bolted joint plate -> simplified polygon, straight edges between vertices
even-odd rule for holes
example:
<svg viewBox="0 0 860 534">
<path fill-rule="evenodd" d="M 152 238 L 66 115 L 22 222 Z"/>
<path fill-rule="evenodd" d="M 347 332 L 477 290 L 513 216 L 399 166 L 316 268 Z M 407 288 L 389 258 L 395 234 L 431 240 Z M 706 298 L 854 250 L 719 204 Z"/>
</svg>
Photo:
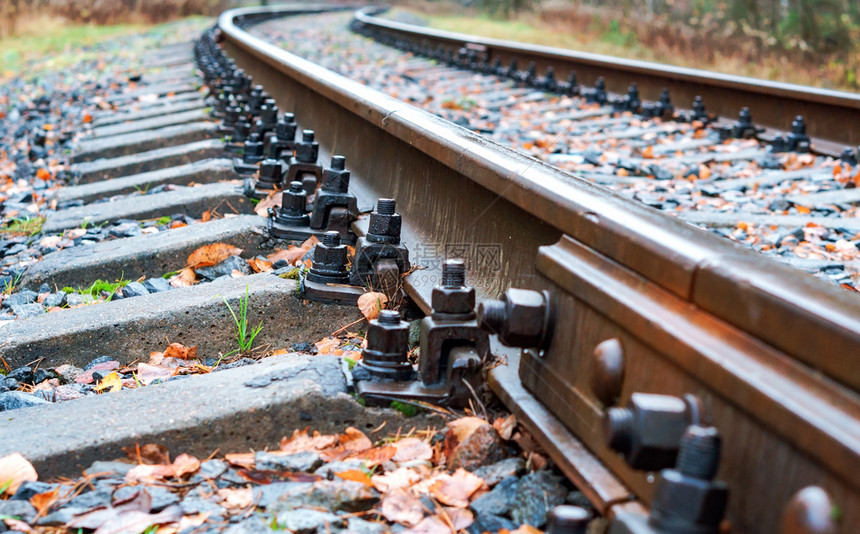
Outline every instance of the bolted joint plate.
<svg viewBox="0 0 860 534">
<path fill-rule="evenodd" d="M 387 259 L 392 260 L 396 263 L 398 269 L 401 274 L 407 272 L 411 267 L 409 260 L 409 252 L 405 245 L 401 243 L 395 244 L 370 242 L 366 237 L 359 237 L 356 243 L 355 251 L 350 273 L 350 283 L 354 285 L 377 287 L 379 283 L 376 276 L 376 264 L 381 260 Z"/>
<path fill-rule="evenodd" d="M 446 385 L 450 368 L 450 354 L 452 349 L 458 346 L 470 346 L 474 348 L 481 362 L 485 363 L 489 353 L 489 339 L 487 333 L 479 329 L 475 320 L 461 321 L 450 321 L 438 320 L 431 317 L 425 317 L 420 324 L 419 347 L 420 345 L 419 376 L 425 386 Z"/>
</svg>

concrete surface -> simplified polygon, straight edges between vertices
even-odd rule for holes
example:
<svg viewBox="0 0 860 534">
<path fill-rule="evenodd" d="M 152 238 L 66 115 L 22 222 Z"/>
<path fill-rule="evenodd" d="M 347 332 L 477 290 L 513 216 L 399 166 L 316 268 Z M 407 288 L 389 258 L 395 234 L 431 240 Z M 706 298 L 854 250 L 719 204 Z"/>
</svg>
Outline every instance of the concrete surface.
<svg viewBox="0 0 860 534">
<path fill-rule="evenodd" d="M 96 128 L 92 130 L 90 139 L 94 139 L 124 135 L 145 130 L 153 130 L 170 126 L 179 125 L 201 121 L 209 121 L 210 117 L 208 113 L 201 109 L 195 109 L 171 114 L 130 121 Z"/>
<path fill-rule="evenodd" d="M 75 150 L 72 159 L 72 163 L 79 163 L 104 158 L 113 158 L 145 152 L 167 147 L 192 143 L 197 141 L 219 137 L 216 124 L 210 120 L 190 123 L 174 125 L 156 129 L 148 129 L 111 137 L 92 139 L 81 142 Z"/>
</svg>

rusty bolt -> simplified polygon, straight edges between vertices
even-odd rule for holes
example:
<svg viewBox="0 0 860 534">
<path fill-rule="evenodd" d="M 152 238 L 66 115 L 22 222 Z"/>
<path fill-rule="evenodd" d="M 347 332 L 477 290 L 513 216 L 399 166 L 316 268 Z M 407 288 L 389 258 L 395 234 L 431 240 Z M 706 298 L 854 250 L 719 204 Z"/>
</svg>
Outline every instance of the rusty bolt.
<svg viewBox="0 0 860 534">
<path fill-rule="evenodd" d="M 442 268 L 442 282 L 434 287 L 431 294 L 431 303 L 434 319 L 445 319 L 468 320 L 475 317 L 475 289 L 465 285 L 465 265 L 462 259 L 449 259 L 444 262 Z"/>
<path fill-rule="evenodd" d="M 553 508 L 548 515 L 548 527 L 547 534 L 585 534 L 588 529 L 588 525 L 592 518 L 591 513 L 584 508 L 578 506 L 566 505 L 560 505 Z"/>
<path fill-rule="evenodd" d="M 302 139 L 296 146 L 296 160 L 303 163 L 316 163 L 318 158 L 319 148 L 319 144 L 315 140 L 315 132 L 312 130 L 302 130 Z"/>
<path fill-rule="evenodd" d="M 606 411 L 604 419 L 604 431 L 609 448 L 624 455 L 627 462 L 632 468 L 639 470 L 653 471 L 674 466 L 676 460 L 681 439 L 688 425 L 700 423 L 700 411 L 697 399 L 689 395 L 684 398 L 665 395 L 634 393 L 631 397 L 629 405 L 623 408 L 611 408 Z"/>
<path fill-rule="evenodd" d="M 478 309 L 478 320 L 480 328 L 497 335 L 500 341 L 507 346 L 523 348 L 542 347 L 547 340 L 550 323 L 549 293 L 530 290 L 509 288 L 499 300 L 490 300 L 480 303 Z"/>
<path fill-rule="evenodd" d="M 817 486 L 806 486 L 793 495 L 783 517 L 782 534 L 834 534 L 838 531 L 834 515 L 835 505 L 825 490 Z"/>
<path fill-rule="evenodd" d="M 592 391 L 596 398 L 605 406 L 615 405 L 621 393 L 624 374 L 624 354 L 622 345 L 616 337 L 602 342 L 595 348 L 593 353 L 594 361 L 589 379 Z"/>
<path fill-rule="evenodd" d="M 693 425 L 686 429 L 681 440 L 677 467 L 673 469 L 663 469 L 655 486 L 655 493 L 648 524 L 660 532 L 667 531 L 685 533 L 717 534 L 726 509 L 728 497 L 728 490 L 725 484 L 714 479 L 719 464 L 721 444 L 720 435 L 714 427 Z"/>
<path fill-rule="evenodd" d="M 309 281 L 321 283 L 348 283 L 347 258 L 348 251 L 346 245 L 341 244 L 339 233 L 335 231 L 325 232 L 322 242 L 316 245 L 313 255 L 312 265 L 307 277 Z"/>
<path fill-rule="evenodd" d="M 401 321 L 399 312 L 392 310 L 381 310 L 377 319 L 371 320 L 367 335 L 367 346 L 362 352 L 362 360 L 357 364 L 374 378 L 390 380 L 411 380 L 414 371 L 407 358 L 408 349 L 409 323 Z"/>
<path fill-rule="evenodd" d="M 366 237 L 368 241 L 376 243 L 385 243 L 396 244 L 400 243 L 400 239 L 402 222 L 400 214 L 396 213 L 396 200 L 383 198 L 378 200 L 376 211 L 372 212 L 370 217 L 368 233 Z"/>
</svg>

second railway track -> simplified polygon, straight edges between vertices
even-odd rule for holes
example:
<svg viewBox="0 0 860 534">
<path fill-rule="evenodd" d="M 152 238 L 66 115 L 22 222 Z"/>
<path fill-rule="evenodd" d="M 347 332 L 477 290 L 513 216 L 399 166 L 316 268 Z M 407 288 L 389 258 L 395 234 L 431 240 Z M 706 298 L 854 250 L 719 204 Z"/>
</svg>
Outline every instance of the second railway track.
<svg viewBox="0 0 860 534">
<path fill-rule="evenodd" d="M 295 7 L 228 10 L 193 49 L 211 91 L 205 108 L 170 91 L 170 109 L 147 108 L 130 116 L 97 116 L 88 150 L 74 155 L 80 185 L 57 197 L 73 203 L 45 222 L 54 233 L 93 223 L 149 219 L 175 207 L 189 218 L 188 227 L 94 245 L 93 254 L 61 250 L 30 266 L 24 283 L 83 284 L 94 276 L 160 276 L 201 244 L 219 241 L 239 246 L 255 256 L 279 241 L 326 235 L 302 288 L 307 298 L 354 303 L 362 282 L 413 304 L 411 314 L 425 314 L 416 369 L 411 369 L 399 347 L 380 348 L 354 376 L 356 391 L 369 399 L 415 399 L 456 404 L 485 382 L 541 443 L 552 459 L 619 532 L 682 531 L 813 532 L 817 520 L 849 533 L 860 523 L 860 368 L 860 301 L 856 294 L 680 220 L 695 212 L 728 237 L 788 256 L 788 261 L 853 289 L 858 225 L 850 188 L 857 157 L 815 137 L 810 141 L 799 123 L 791 134 L 693 111 L 673 119 L 670 109 L 598 87 L 559 84 L 541 72 L 506 68 L 511 57 L 545 66 L 558 58 L 531 47 L 420 32 L 358 12 L 355 25 L 389 42 L 437 60 L 369 47 L 365 80 L 468 127 L 464 128 L 322 66 L 345 61 L 338 36 L 352 16 L 333 6 L 338 16 Z M 130 298 L 66 312 L 54 329 L 48 315 L 6 325 L 4 359 L 18 366 L 40 357 L 59 364 L 66 352 L 111 351 L 125 357 L 161 345 L 166 313 L 174 337 L 181 341 L 202 325 L 214 338 L 199 341 L 201 350 L 212 348 L 223 336 L 212 323 L 215 293 L 236 300 L 244 290 L 267 300 L 261 315 L 298 317 L 308 308 L 294 299 L 295 282 L 261 274 L 248 284 L 227 280 L 171 291 L 174 300 L 146 297 L 156 311 L 141 311 Z M 1 423 L 0 456 L 29 445 L 46 473 L 68 475 L 69 464 L 115 451 L 141 429 L 135 422 L 117 422 L 117 431 L 97 441 L 62 432 L 55 447 L 31 443 L 20 437 L 30 422 L 21 414 Z M 176 415 L 164 430 L 146 430 L 151 438 L 203 450 L 217 438 L 230 446 L 243 444 L 242 436 L 205 430 L 194 418 Z M 276 430 L 252 430 L 280 415 L 292 423 L 296 415 L 258 402 L 252 411 L 218 412 L 221 419 L 234 418 L 253 444 L 277 439 Z M 837 94 L 812 90 L 803 118 L 810 133 L 827 137 L 815 111 L 840 105 Z M 264 333 L 273 341 L 326 330 L 325 325 L 299 326 L 292 320 Z M 757 208 L 717 224 L 712 213 L 695 207 L 732 208 L 731 199 Z M 655 74 L 628 67 L 605 75 L 611 87 Z M 135 189 L 176 183 L 208 185 L 158 193 L 142 203 Z M 268 221 L 254 216 L 250 196 L 270 204 L 281 189 Z M 131 344 L 92 328 L 109 317 L 112 328 L 135 337 Z M 785 128 L 787 115 L 759 111 L 751 100 L 751 115 Z M 674 104 L 692 81 L 675 72 L 669 88 Z M 216 204 L 248 215 L 205 223 Z M 742 91 L 742 83 L 709 85 L 706 106 L 723 91 Z M 342 259 L 341 239 L 356 243 L 351 275 Z M 350 318 L 349 312 L 324 305 L 322 322 Z M 319 55 L 305 59 L 280 47 L 279 24 L 297 52 Z M 313 35 L 328 36 L 330 49 L 301 45 Z M 779 86 L 786 103 L 804 99 L 798 88 Z M 58 405 L 39 409 L 45 420 L 74 409 Z M 74 401 L 108 413 L 101 397 Z M 356 74 L 362 66 L 354 61 L 337 69 Z M 480 369 L 491 353 L 504 363 Z M 691 424 L 698 428 L 681 444 L 681 434 Z M 148 413 L 143 422 L 157 422 L 164 414 Z M 639 83 L 653 97 L 655 81 Z M 691 442 L 709 445 L 691 456 Z M 727 487 L 729 498 L 724 518 L 720 507 Z M 856 113 L 856 98 L 840 103 Z M 804 245 L 817 261 L 802 259 Z M 394 59 L 393 68 L 373 61 Z M 314 26 L 335 20 L 341 27 Z"/>
</svg>

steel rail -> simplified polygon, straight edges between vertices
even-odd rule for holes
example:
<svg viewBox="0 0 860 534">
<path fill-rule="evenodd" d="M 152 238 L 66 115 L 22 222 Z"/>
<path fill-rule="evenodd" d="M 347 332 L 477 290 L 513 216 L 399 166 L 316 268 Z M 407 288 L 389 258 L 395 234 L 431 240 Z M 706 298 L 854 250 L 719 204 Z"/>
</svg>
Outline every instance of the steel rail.
<svg viewBox="0 0 860 534">
<path fill-rule="evenodd" d="M 347 155 L 356 195 L 365 202 L 381 197 L 395 197 L 404 220 L 403 238 L 413 251 L 453 244 L 498 246 L 497 263 L 472 262 L 469 275 L 481 300 L 511 286 L 549 289 L 557 296 L 559 328 L 546 355 L 524 353 L 520 373 L 531 395 L 509 371 L 517 356 L 490 377 L 490 384 L 535 434 L 554 441 L 545 443 L 554 460 L 583 488 L 600 510 L 611 514 L 614 506 L 636 497 L 648 504 L 653 490 L 647 477 L 628 468 L 604 443 L 599 430 L 604 408 L 588 390 L 587 380 L 594 346 L 608 336 L 622 339 L 628 361 L 622 398 L 635 391 L 699 394 L 706 399 L 725 438 L 723 478 L 742 493 L 751 486 L 779 507 L 803 484 L 820 483 L 836 496 L 850 526 L 860 512 L 860 480 L 853 476 L 860 466 L 860 368 L 854 360 L 860 346 L 860 301 L 855 296 L 544 163 L 491 142 L 474 133 L 355 82 L 287 52 L 247 32 L 236 23 L 296 12 L 284 8 L 249 9 L 226 11 L 219 20 L 226 49 L 243 68 L 273 93 L 281 109 L 294 110 L 303 126 L 316 129 L 318 141 L 331 152 Z M 768 515 L 756 499 L 732 499 L 730 517 L 743 530 L 776 528 L 778 508 Z M 437 263 L 406 276 L 407 291 L 425 311 L 429 310 L 430 292 L 441 268 Z M 775 465 L 762 450 L 777 451 L 783 461 Z"/>
<path fill-rule="evenodd" d="M 624 93 L 631 82 L 637 83 L 644 97 L 656 100 L 664 87 L 670 88 L 675 105 L 686 106 L 698 95 L 702 96 L 709 110 L 725 117 L 735 117 L 743 105 L 751 108 L 755 122 L 777 129 L 790 130 L 791 122 L 796 115 L 803 115 L 807 118 L 808 132 L 811 136 L 838 143 L 853 145 L 860 143 L 860 130 L 845 125 L 860 124 L 860 94 L 745 77 L 545 46 L 475 36 L 415 26 L 376 16 L 388 7 L 369 7 L 356 12 L 355 18 L 359 23 L 404 39 L 437 45 L 446 45 L 458 49 L 467 44 L 485 46 L 490 60 L 501 59 L 505 64 L 516 58 L 521 68 L 533 61 L 541 72 L 548 66 L 553 66 L 558 79 L 565 79 L 572 70 L 577 72 L 580 83 L 592 83 L 601 76 L 605 79 L 609 90 Z"/>
</svg>

